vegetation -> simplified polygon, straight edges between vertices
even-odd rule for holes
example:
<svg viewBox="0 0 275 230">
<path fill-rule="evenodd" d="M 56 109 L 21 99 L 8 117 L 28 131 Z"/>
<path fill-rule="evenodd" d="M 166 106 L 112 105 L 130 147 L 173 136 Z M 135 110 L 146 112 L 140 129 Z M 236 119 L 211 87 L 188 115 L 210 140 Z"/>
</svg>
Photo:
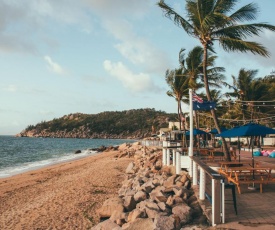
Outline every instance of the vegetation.
<svg viewBox="0 0 275 230">
<path fill-rule="evenodd" d="M 167 128 L 169 120 L 175 121 L 178 115 L 174 114 L 171 114 L 153 109 L 140 109 L 117 112 L 104 112 L 97 114 L 83 114 L 79 113 L 66 115 L 60 118 L 57 118 L 47 122 L 44 121 L 35 125 L 29 125 L 22 134 L 23 136 L 30 132 L 34 132 L 38 136 L 45 136 L 66 137 L 74 137 L 101 138 L 104 136 L 110 137 L 110 136 L 119 138 L 122 137 L 126 138 L 131 136 L 142 137 L 150 136 L 155 129 L 157 131 L 161 128 Z M 73 132 L 78 135 L 73 136 Z"/>
</svg>

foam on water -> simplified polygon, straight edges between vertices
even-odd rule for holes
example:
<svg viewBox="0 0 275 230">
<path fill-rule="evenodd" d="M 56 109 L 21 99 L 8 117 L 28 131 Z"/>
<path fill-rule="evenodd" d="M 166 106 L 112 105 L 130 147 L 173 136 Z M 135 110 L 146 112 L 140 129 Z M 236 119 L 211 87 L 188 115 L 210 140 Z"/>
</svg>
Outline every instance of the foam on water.
<svg viewBox="0 0 275 230">
<path fill-rule="evenodd" d="M 94 155 L 98 154 L 98 152 L 87 149 L 88 150 L 81 151 L 81 153 L 76 154 L 72 153 L 66 154 L 60 157 L 61 156 L 56 155 L 55 157 L 45 160 L 38 161 L 34 162 L 26 162 L 20 165 L 11 167 L 7 167 L 3 169 L 0 169 L 0 178 L 4 178 L 8 177 L 22 173 L 42 168 L 48 166 L 60 163 L 62 163 L 74 160 L 80 159 L 85 157 Z"/>
</svg>

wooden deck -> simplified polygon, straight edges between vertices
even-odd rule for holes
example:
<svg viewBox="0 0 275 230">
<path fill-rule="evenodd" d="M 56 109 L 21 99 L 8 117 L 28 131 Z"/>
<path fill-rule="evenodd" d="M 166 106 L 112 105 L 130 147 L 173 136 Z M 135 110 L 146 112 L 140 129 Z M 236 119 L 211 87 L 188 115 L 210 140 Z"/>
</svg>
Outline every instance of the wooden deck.
<svg viewBox="0 0 275 230">
<path fill-rule="evenodd" d="M 260 185 L 256 185 L 256 190 L 250 190 L 246 184 L 241 185 L 242 190 L 242 194 L 238 194 L 237 190 L 236 188 L 237 207 L 238 213 L 236 216 L 233 204 L 232 199 L 231 189 L 225 189 L 225 198 L 226 202 L 225 211 L 225 224 L 221 224 L 215 227 L 210 227 L 207 229 L 258 229 L 256 230 L 264 229 L 268 230 L 271 229 L 275 229 L 275 183 L 271 183 L 263 186 L 263 193 L 260 193 L 259 186 Z M 254 159 L 261 162 L 264 166 L 275 168 L 275 158 L 270 158 L 262 156 L 258 157 L 254 157 Z M 241 160 L 247 161 L 252 159 L 251 152 L 241 151 Z M 207 162 L 208 165 L 215 169 L 219 168 L 218 162 Z M 275 170 L 272 170 L 271 174 L 275 178 Z"/>
</svg>

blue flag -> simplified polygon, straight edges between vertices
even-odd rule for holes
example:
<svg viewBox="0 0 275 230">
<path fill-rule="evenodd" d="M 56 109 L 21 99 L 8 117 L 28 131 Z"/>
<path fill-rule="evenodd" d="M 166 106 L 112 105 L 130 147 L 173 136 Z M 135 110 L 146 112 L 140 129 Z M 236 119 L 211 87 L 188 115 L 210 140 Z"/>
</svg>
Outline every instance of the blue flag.
<svg viewBox="0 0 275 230">
<path fill-rule="evenodd" d="M 210 110 L 215 108 L 216 106 L 216 102 L 212 101 L 203 101 L 202 103 L 195 101 L 193 101 L 193 110 Z"/>
</svg>

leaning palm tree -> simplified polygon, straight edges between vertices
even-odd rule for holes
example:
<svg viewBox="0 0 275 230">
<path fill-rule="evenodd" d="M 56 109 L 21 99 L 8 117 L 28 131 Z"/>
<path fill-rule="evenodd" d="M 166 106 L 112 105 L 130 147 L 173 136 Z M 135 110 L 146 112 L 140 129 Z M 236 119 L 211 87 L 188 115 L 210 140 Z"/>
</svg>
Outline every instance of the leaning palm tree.
<svg viewBox="0 0 275 230">
<path fill-rule="evenodd" d="M 243 24 L 242 22 L 254 20 L 258 11 L 257 5 L 252 3 L 244 6 L 232 13 L 231 12 L 235 5 L 240 1 L 234 0 L 186 0 L 186 5 L 187 17 L 186 19 L 175 11 L 174 9 L 166 4 L 164 0 L 160 0 L 157 4 L 162 8 L 168 18 L 174 20 L 175 24 L 183 28 L 187 33 L 189 35 L 199 40 L 203 48 L 204 52 L 203 69 L 205 89 L 208 100 L 212 100 L 210 93 L 207 72 L 207 66 L 208 50 L 212 49 L 215 41 L 219 41 L 220 45 L 224 50 L 229 51 L 251 52 L 254 54 L 258 54 L 266 57 L 269 56 L 267 49 L 257 42 L 248 41 L 244 40 L 249 36 L 253 36 L 254 35 L 259 36 L 260 32 L 264 29 L 275 31 L 275 26 L 264 23 Z M 214 109 L 211 111 L 215 125 L 220 134 L 220 129 L 217 117 Z M 226 151 L 226 156 L 227 160 L 231 160 L 227 145 L 223 138 L 223 144 Z"/>
<path fill-rule="evenodd" d="M 170 88 L 171 89 L 167 91 L 167 95 L 174 98 L 177 102 L 178 117 L 180 125 L 180 130 L 181 128 L 182 114 L 182 111 L 181 102 L 184 96 L 184 95 L 188 94 L 185 92 L 188 92 L 188 80 L 186 77 L 182 76 L 182 73 L 183 69 L 181 68 L 178 69 L 172 70 L 168 70 L 167 69 L 165 78 L 167 83 Z"/>
</svg>

